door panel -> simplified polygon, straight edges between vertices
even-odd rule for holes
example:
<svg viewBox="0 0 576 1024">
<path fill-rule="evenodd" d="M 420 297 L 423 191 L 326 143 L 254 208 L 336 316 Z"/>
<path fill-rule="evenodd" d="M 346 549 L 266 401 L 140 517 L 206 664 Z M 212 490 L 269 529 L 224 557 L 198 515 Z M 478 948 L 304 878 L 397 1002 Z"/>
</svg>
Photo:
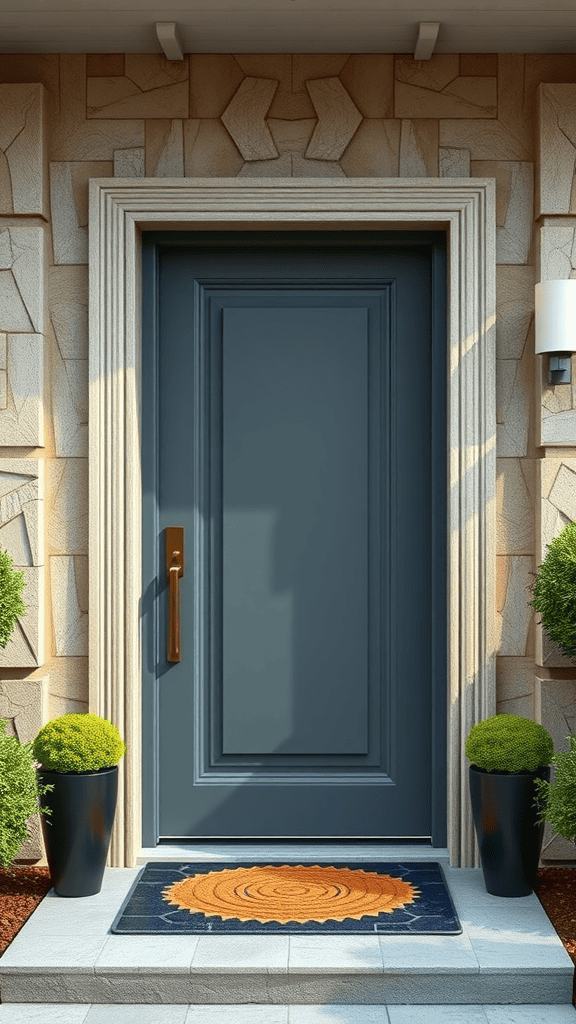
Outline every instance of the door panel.
<svg viewBox="0 0 576 1024">
<path fill-rule="evenodd" d="M 432 361 L 431 244 L 374 245 L 374 239 L 318 240 L 318 236 L 278 238 L 250 246 L 220 238 L 218 247 L 149 240 L 146 259 L 156 310 L 142 372 L 155 420 L 153 453 L 143 456 L 157 512 L 144 521 L 144 539 L 153 545 L 157 574 L 144 624 L 157 650 L 153 672 L 149 672 L 148 733 L 153 742 L 157 836 L 431 836 L 433 707 L 432 600 L 435 522 L 432 380 L 444 371 Z M 184 525 L 188 539 L 182 593 L 182 663 L 167 663 L 163 530 L 170 525 Z"/>
</svg>

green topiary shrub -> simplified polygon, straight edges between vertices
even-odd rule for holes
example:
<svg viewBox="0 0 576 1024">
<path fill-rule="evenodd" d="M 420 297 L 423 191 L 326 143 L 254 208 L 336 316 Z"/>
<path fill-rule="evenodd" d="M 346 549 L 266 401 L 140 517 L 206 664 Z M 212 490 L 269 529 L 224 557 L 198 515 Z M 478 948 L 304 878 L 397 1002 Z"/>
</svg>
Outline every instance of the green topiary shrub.
<svg viewBox="0 0 576 1024">
<path fill-rule="evenodd" d="M 5 550 L 0 550 L 0 648 L 5 648 L 9 640 L 18 617 L 25 613 L 26 607 L 22 599 L 21 594 L 24 587 L 24 574 L 13 569 L 13 561 Z"/>
<path fill-rule="evenodd" d="M 93 714 L 68 714 L 49 722 L 41 729 L 33 743 L 33 751 L 36 758 L 46 770 L 65 772 L 91 772 L 116 765 L 126 752 L 126 746 L 117 728 L 109 721 Z"/>
<path fill-rule="evenodd" d="M 539 767 L 549 765 L 553 755 L 553 740 L 545 728 L 529 719 L 510 714 L 500 714 L 487 719 L 472 727 L 467 740 L 465 750 L 467 756 L 475 767 L 490 771 L 509 772 L 533 771 Z"/>
<path fill-rule="evenodd" d="M 0 719 L 0 864 L 5 868 L 9 866 L 20 850 L 24 842 L 29 838 L 26 822 L 31 815 L 40 811 L 38 798 L 54 786 L 39 786 L 32 749 L 32 743 L 21 744 L 17 737 L 5 735 L 7 719 Z M 51 813 L 45 809 L 42 809 L 42 813 Z"/>
<path fill-rule="evenodd" d="M 547 553 L 543 563 L 539 568 L 533 586 L 534 599 L 530 603 L 541 616 L 542 625 L 550 639 L 558 643 L 564 655 L 571 658 L 576 658 L 576 523 L 568 523 L 547 548 Z"/>
<path fill-rule="evenodd" d="M 555 774 L 552 781 L 536 780 L 538 792 L 538 801 L 541 811 L 541 820 L 550 822 L 555 833 L 573 842 L 576 840 L 576 738 L 573 734 L 567 737 L 569 744 L 569 750 L 557 752 L 551 761 L 555 766 Z"/>
</svg>

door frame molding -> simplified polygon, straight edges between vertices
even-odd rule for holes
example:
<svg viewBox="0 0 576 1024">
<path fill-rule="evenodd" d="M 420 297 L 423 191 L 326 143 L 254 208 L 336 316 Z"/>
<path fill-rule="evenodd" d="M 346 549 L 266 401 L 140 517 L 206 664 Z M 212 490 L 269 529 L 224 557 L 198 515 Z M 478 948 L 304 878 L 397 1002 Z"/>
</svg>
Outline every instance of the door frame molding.
<svg viewBox="0 0 576 1024">
<path fill-rule="evenodd" d="M 442 229 L 447 231 L 448 268 L 447 453 L 447 616 L 448 718 L 447 722 L 448 846 L 452 865 L 469 866 L 476 863 L 474 832 L 469 804 L 464 744 L 471 724 L 495 712 L 495 499 L 496 463 L 495 366 L 495 191 L 493 179 L 94 179 L 90 182 L 89 443 L 89 710 L 115 722 L 127 742 L 127 755 L 120 764 L 118 802 L 110 853 L 112 866 L 134 866 L 141 847 L 141 502 L 141 230 L 301 228 L 320 229 Z"/>
</svg>

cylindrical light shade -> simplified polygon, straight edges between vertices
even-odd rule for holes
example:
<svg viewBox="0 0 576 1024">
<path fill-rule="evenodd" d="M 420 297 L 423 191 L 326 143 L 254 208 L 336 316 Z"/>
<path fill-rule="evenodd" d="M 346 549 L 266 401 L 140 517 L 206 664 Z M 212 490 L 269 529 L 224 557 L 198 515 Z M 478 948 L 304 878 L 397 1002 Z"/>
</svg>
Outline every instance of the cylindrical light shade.
<svg viewBox="0 0 576 1024">
<path fill-rule="evenodd" d="M 539 283 L 535 285 L 535 354 L 569 352 L 576 352 L 576 279 L 568 280 L 552 280 Z"/>
</svg>

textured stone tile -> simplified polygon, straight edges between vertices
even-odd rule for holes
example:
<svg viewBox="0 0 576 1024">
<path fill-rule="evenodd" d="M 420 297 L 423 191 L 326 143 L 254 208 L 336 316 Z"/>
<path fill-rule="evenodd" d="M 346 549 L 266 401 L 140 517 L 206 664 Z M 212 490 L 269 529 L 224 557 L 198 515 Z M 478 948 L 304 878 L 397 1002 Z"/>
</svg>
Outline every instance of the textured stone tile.
<svg viewBox="0 0 576 1024">
<path fill-rule="evenodd" d="M 95 965 L 95 971 L 100 974 L 115 973 L 147 973 L 152 969 L 158 972 L 163 970 L 172 973 L 189 973 L 193 957 L 196 951 L 200 938 L 192 935 L 179 936 L 175 944 L 173 935 L 113 935 L 108 936 Z"/>
<path fill-rule="evenodd" d="M 488 54 L 461 53 L 459 63 L 460 74 L 464 76 L 490 76 L 497 75 L 498 71 L 498 54 Z"/>
<path fill-rule="evenodd" d="M 13 226 L 0 229 L 0 331 L 44 333 L 44 291 L 43 252 L 44 236 L 42 228 Z"/>
<path fill-rule="evenodd" d="M 54 263 L 59 264 L 86 264 L 88 260 L 88 183 L 90 178 L 103 177 L 111 177 L 113 172 L 113 163 L 101 161 L 74 161 L 72 162 L 51 162 L 50 167 L 50 176 L 52 231 L 54 254 Z"/>
<path fill-rule="evenodd" d="M 0 718 L 7 719 L 8 723 L 5 729 L 5 735 L 17 737 L 22 745 L 33 740 L 44 723 L 48 681 L 47 677 L 19 680 L 0 680 Z"/>
<path fill-rule="evenodd" d="M 288 1014 L 293 1015 L 295 1009 L 303 1009 L 299 1007 L 294 1007 L 267 1005 L 235 1005 L 190 1006 L 185 1024 L 229 1024 L 231 1016 L 236 1024 L 288 1024 Z M 330 1024 L 330 1017 L 325 1017 L 325 1024 Z"/>
<path fill-rule="evenodd" d="M 497 653 L 501 656 L 525 656 L 527 652 L 528 636 L 532 615 L 532 610 L 529 605 L 530 596 L 528 589 L 531 578 L 529 574 L 533 569 L 533 558 L 529 556 L 497 556 L 497 622 L 496 626 L 497 644 Z"/>
<path fill-rule="evenodd" d="M 473 161 L 471 167 L 472 177 L 494 177 L 496 181 L 497 229 L 496 258 L 498 264 L 524 264 L 528 262 L 531 241 L 532 227 L 533 192 L 533 164 L 515 161 Z"/>
<path fill-rule="evenodd" d="M 254 935 L 250 936 L 202 936 L 193 957 L 191 969 L 193 973 L 253 973 L 286 974 L 288 969 L 289 937 L 280 935 Z"/>
<path fill-rule="evenodd" d="M 441 177 L 470 177 L 470 151 L 467 149 L 463 149 L 452 147 L 441 147 L 439 150 L 439 173 Z"/>
<path fill-rule="evenodd" d="M 481 1006 L 461 1006 L 447 1005 L 425 1006 L 391 1006 L 387 1008 L 389 1015 L 390 1024 L 487 1024 L 486 1017 Z"/>
<path fill-rule="evenodd" d="M 410 57 L 400 56 L 396 58 L 395 71 L 396 79 L 394 116 L 402 118 L 496 118 L 496 77 L 460 77 L 458 55 L 434 55 L 429 61 L 416 61 Z"/>
<path fill-rule="evenodd" d="M 540 1005 L 539 1004 L 518 1006 L 485 1005 L 484 1008 L 489 1024 L 573 1024 L 574 1011 L 572 1005 Z"/>
<path fill-rule="evenodd" d="M 57 347 L 52 346 L 51 388 L 52 410 L 55 451 L 57 457 L 85 457 L 87 452 L 87 362 L 83 360 L 63 360 Z"/>
<path fill-rule="evenodd" d="M 45 560 L 43 511 L 44 503 L 44 460 L 4 458 L 0 464 L 0 535 L 4 538 L 13 535 L 16 548 L 12 551 L 7 543 L 3 542 L 2 547 L 6 548 L 13 559 L 16 567 L 43 565 Z M 17 524 L 17 530 L 12 534 L 11 528 L 13 524 Z"/>
<path fill-rule="evenodd" d="M 401 177 L 438 177 L 438 126 L 436 121 L 424 119 L 402 120 L 400 143 L 400 154 L 399 165 Z"/>
<path fill-rule="evenodd" d="M 145 176 L 145 154 L 146 152 L 144 147 L 137 147 L 133 148 L 119 149 L 114 151 L 114 161 L 113 172 L 115 177 L 121 177 L 132 178 Z"/>
<path fill-rule="evenodd" d="M 498 657 L 496 663 L 496 693 L 498 702 L 510 702 L 518 700 L 528 700 L 533 701 L 535 688 L 535 671 L 533 659 L 517 657 Z"/>
<path fill-rule="evenodd" d="M 315 79 L 323 79 L 340 75 L 350 58 L 349 54 L 323 54 L 294 54 L 292 58 L 292 91 L 297 93 L 304 89 L 307 81 Z"/>
<path fill-rule="evenodd" d="M 51 459 L 47 462 L 48 486 L 48 541 L 52 553 L 73 554 L 87 554 L 88 534 L 88 464 L 86 459 L 70 458 Z"/>
<path fill-rule="evenodd" d="M 59 703 L 65 701 L 75 704 L 87 705 L 88 699 L 88 658 L 84 656 L 53 657 L 50 663 L 50 672 L 48 692 L 49 718 L 58 717 L 51 709 L 54 702 Z"/>
<path fill-rule="evenodd" d="M 41 446 L 44 442 L 44 416 L 43 401 L 44 379 L 44 342 L 42 336 L 37 334 L 8 334 L 7 339 L 7 387 L 5 408 L 0 412 L 0 446 Z"/>
<path fill-rule="evenodd" d="M 292 160 L 292 175 L 295 177 L 345 177 L 344 171 L 337 161 L 324 161 L 307 159 L 302 157 L 298 154 L 293 154 L 291 158 Z"/>
<path fill-rule="evenodd" d="M 49 266 L 48 273 L 48 298 L 50 318 L 61 356 L 65 359 L 87 359 L 88 353 L 88 267 L 76 265 Z"/>
<path fill-rule="evenodd" d="M 576 211 L 576 197 L 574 186 L 576 151 L 576 113 L 574 107 L 576 96 L 576 84 L 542 84 L 538 90 L 539 107 L 538 126 L 538 156 L 540 168 L 536 215 L 547 214 L 567 214 Z"/>
<path fill-rule="evenodd" d="M 243 157 L 245 161 L 277 158 L 278 154 L 265 119 L 278 85 L 277 80 L 247 77 L 243 82 L 221 116 L 222 121 Z"/>
<path fill-rule="evenodd" d="M 88 53 L 86 56 L 86 72 L 87 76 L 104 76 L 123 75 L 125 68 L 125 58 L 123 53 Z"/>
<path fill-rule="evenodd" d="M 0 1011 L 0 1019 L 3 1024 L 85 1024 L 87 1007 L 82 1004 L 13 1003 L 3 1005 Z M 106 1024 L 111 1024 L 111 1020 L 108 1016 Z M 159 1017 L 159 1021 L 165 1022 Z M 108 1009 L 106 1006 L 101 1009 Z"/>
<path fill-rule="evenodd" d="M 189 71 L 190 89 L 190 118 L 220 118 L 244 78 L 244 73 L 232 54 L 191 54 Z"/>
<path fill-rule="evenodd" d="M 94 1004 L 89 1009 L 86 1018 L 82 1020 L 82 1024 L 183 1024 L 192 1019 L 188 1016 L 190 1012 L 188 1005 L 158 1005 L 148 1006 L 140 1004 L 127 1005 L 117 1004 Z"/>
<path fill-rule="evenodd" d="M 388 119 L 393 117 L 394 71 L 394 58 L 392 54 L 366 54 L 352 54 L 342 69 L 339 76 L 342 83 L 354 103 L 364 118 Z"/>
<path fill-rule="evenodd" d="M 345 1005 L 341 1004 L 334 1006 L 327 1005 L 313 1006 L 289 1006 L 289 1024 L 389 1024 L 385 1006 Z M 189 1024 L 195 1024 L 192 1020 Z"/>
<path fill-rule="evenodd" d="M 0 83 L 38 83 L 44 85 L 51 99 L 51 106 L 58 107 L 59 99 L 59 54 L 31 53 L 25 54 L 3 53 L 0 65 Z"/>
<path fill-rule="evenodd" d="M 0 333 L 0 369 L 6 370 L 7 366 L 7 338 L 6 333 Z"/>
<path fill-rule="evenodd" d="M 576 438 L 576 410 L 573 409 L 556 413 L 551 413 L 543 406 L 542 411 L 540 438 L 541 445 L 567 445 L 572 446 Z"/>
<path fill-rule="evenodd" d="M 272 118 L 268 118 L 267 123 L 279 156 L 285 153 L 297 153 L 303 157 L 312 136 L 316 123 L 316 119 L 285 120 Z"/>
<path fill-rule="evenodd" d="M 188 120 L 184 122 L 184 157 L 185 177 L 222 177 L 235 176 L 243 165 L 242 157 L 228 132 L 220 120 Z"/>
<path fill-rule="evenodd" d="M 86 87 L 87 117 L 108 119 L 155 118 L 187 118 L 189 109 L 188 61 L 184 60 L 180 62 L 168 61 L 163 54 L 140 54 L 126 53 L 125 58 L 125 72 L 124 76 L 88 77 Z"/>
<path fill-rule="evenodd" d="M 88 621 L 85 579 L 87 559 L 83 556 L 58 556 L 50 556 L 50 574 L 54 647 L 55 654 L 59 657 L 70 655 L 87 655 Z"/>
<path fill-rule="evenodd" d="M 375 935 L 365 936 L 307 936 L 299 935 L 290 937 L 290 948 L 288 966 L 288 972 L 296 974 L 321 973 L 325 971 L 330 974 L 345 972 L 364 973 L 381 973 L 384 967 L 378 939 Z"/>
<path fill-rule="evenodd" d="M 306 86 L 318 117 L 318 122 L 305 155 L 308 159 L 329 160 L 339 160 L 362 120 L 362 116 L 339 79 L 334 77 L 307 81 Z"/>
<path fill-rule="evenodd" d="M 7 374 L 6 370 L 0 370 L 0 410 L 5 410 L 7 407 Z"/>
<path fill-rule="evenodd" d="M 288 177 L 292 176 L 293 155 L 289 153 L 285 153 L 275 160 L 257 161 L 246 162 L 242 167 L 238 173 L 237 177 L 254 177 L 261 178 Z"/>
<path fill-rule="evenodd" d="M 523 159 L 532 159 L 534 151 L 534 120 L 535 96 L 526 91 L 525 80 L 525 55 L 516 53 L 499 53 L 498 58 L 498 122 L 517 139 L 527 154 Z"/>
<path fill-rule="evenodd" d="M 115 150 L 122 149 L 140 148 L 144 146 L 144 120 L 127 120 L 73 121 L 63 118 L 52 130 L 50 153 L 52 160 L 60 162 L 65 161 L 113 161 Z"/>
<path fill-rule="evenodd" d="M 396 177 L 399 173 L 400 136 L 401 121 L 397 120 L 366 119 L 363 120 L 340 160 L 341 166 L 348 177 Z"/>
<path fill-rule="evenodd" d="M 497 550 L 499 554 L 532 554 L 534 545 L 534 536 L 535 470 L 533 460 L 512 458 L 498 458 L 497 463 L 496 505 L 497 509 Z"/>
<path fill-rule="evenodd" d="M 529 420 L 532 391 L 532 375 L 533 355 L 526 353 L 522 360 L 496 359 L 497 434 L 497 453 L 499 457 L 526 456 L 527 451 Z"/>
<path fill-rule="evenodd" d="M 454 120 L 441 118 L 439 122 L 439 140 L 442 147 L 469 149 L 472 160 L 530 160 L 533 154 L 526 146 L 510 129 L 499 121 L 468 119 Z"/>
<path fill-rule="evenodd" d="M 36 214 L 46 216 L 48 207 L 46 185 L 46 100 L 43 86 L 36 84 L 2 84 L 0 88 L 0 214 Z"/>
<path fill-rule="evenodd" d="M 576 261 L 575 246 L 576 236 L 574 228 L 568 225 L 563 225 L 561 221 L 556 225 L 544 225 L 540 230 L 540 280 L 568 279 L 574 276 L 573 272 L 576 268 Z"/>
<path fill-rule="evenodd" d="M 182 121 L 158 119 L 146 121 L 145 144 L 145 168 L 147 177 L 182 177 L 184 173 L 184 150 Z"/>
<path fill-rule="evenodd" d="M 498 266 L 496 274 L 496 305 L 497 309 L 496 332 L 496 349 L 498 357 L 502 359 L 518 359 L 522 357 L 534 314 L 534 299 L 535 269 L 530 266 Z"/>
<path fill-rule="evenodd" d="M 385 971 L 389 972 L 396 971 L 408 974 L 426 973 L 432 971 L 436 973 L 450 973 L 454 971 L 478 972 L 478 965 L 468 936 L 465 933 L 450 937 L 450 944 L 446 944 L 445 937 L 438 935 L 384 935 L 378 937 Z"/>
<path fill-rule="evenodd" d="M 59 60 L 59 103 L 52 119 L 50 145 L 50 157 L 54 162 L 68 161 L 113 159 L 113 150 L 121 146 L 125 147 L 143 145 L 144 139 L 144 121 L 120 121 L 108 120 L 99 122 L 86 122 L 86 56 L 82 54 L 61 54 Z"/>
</svg>

